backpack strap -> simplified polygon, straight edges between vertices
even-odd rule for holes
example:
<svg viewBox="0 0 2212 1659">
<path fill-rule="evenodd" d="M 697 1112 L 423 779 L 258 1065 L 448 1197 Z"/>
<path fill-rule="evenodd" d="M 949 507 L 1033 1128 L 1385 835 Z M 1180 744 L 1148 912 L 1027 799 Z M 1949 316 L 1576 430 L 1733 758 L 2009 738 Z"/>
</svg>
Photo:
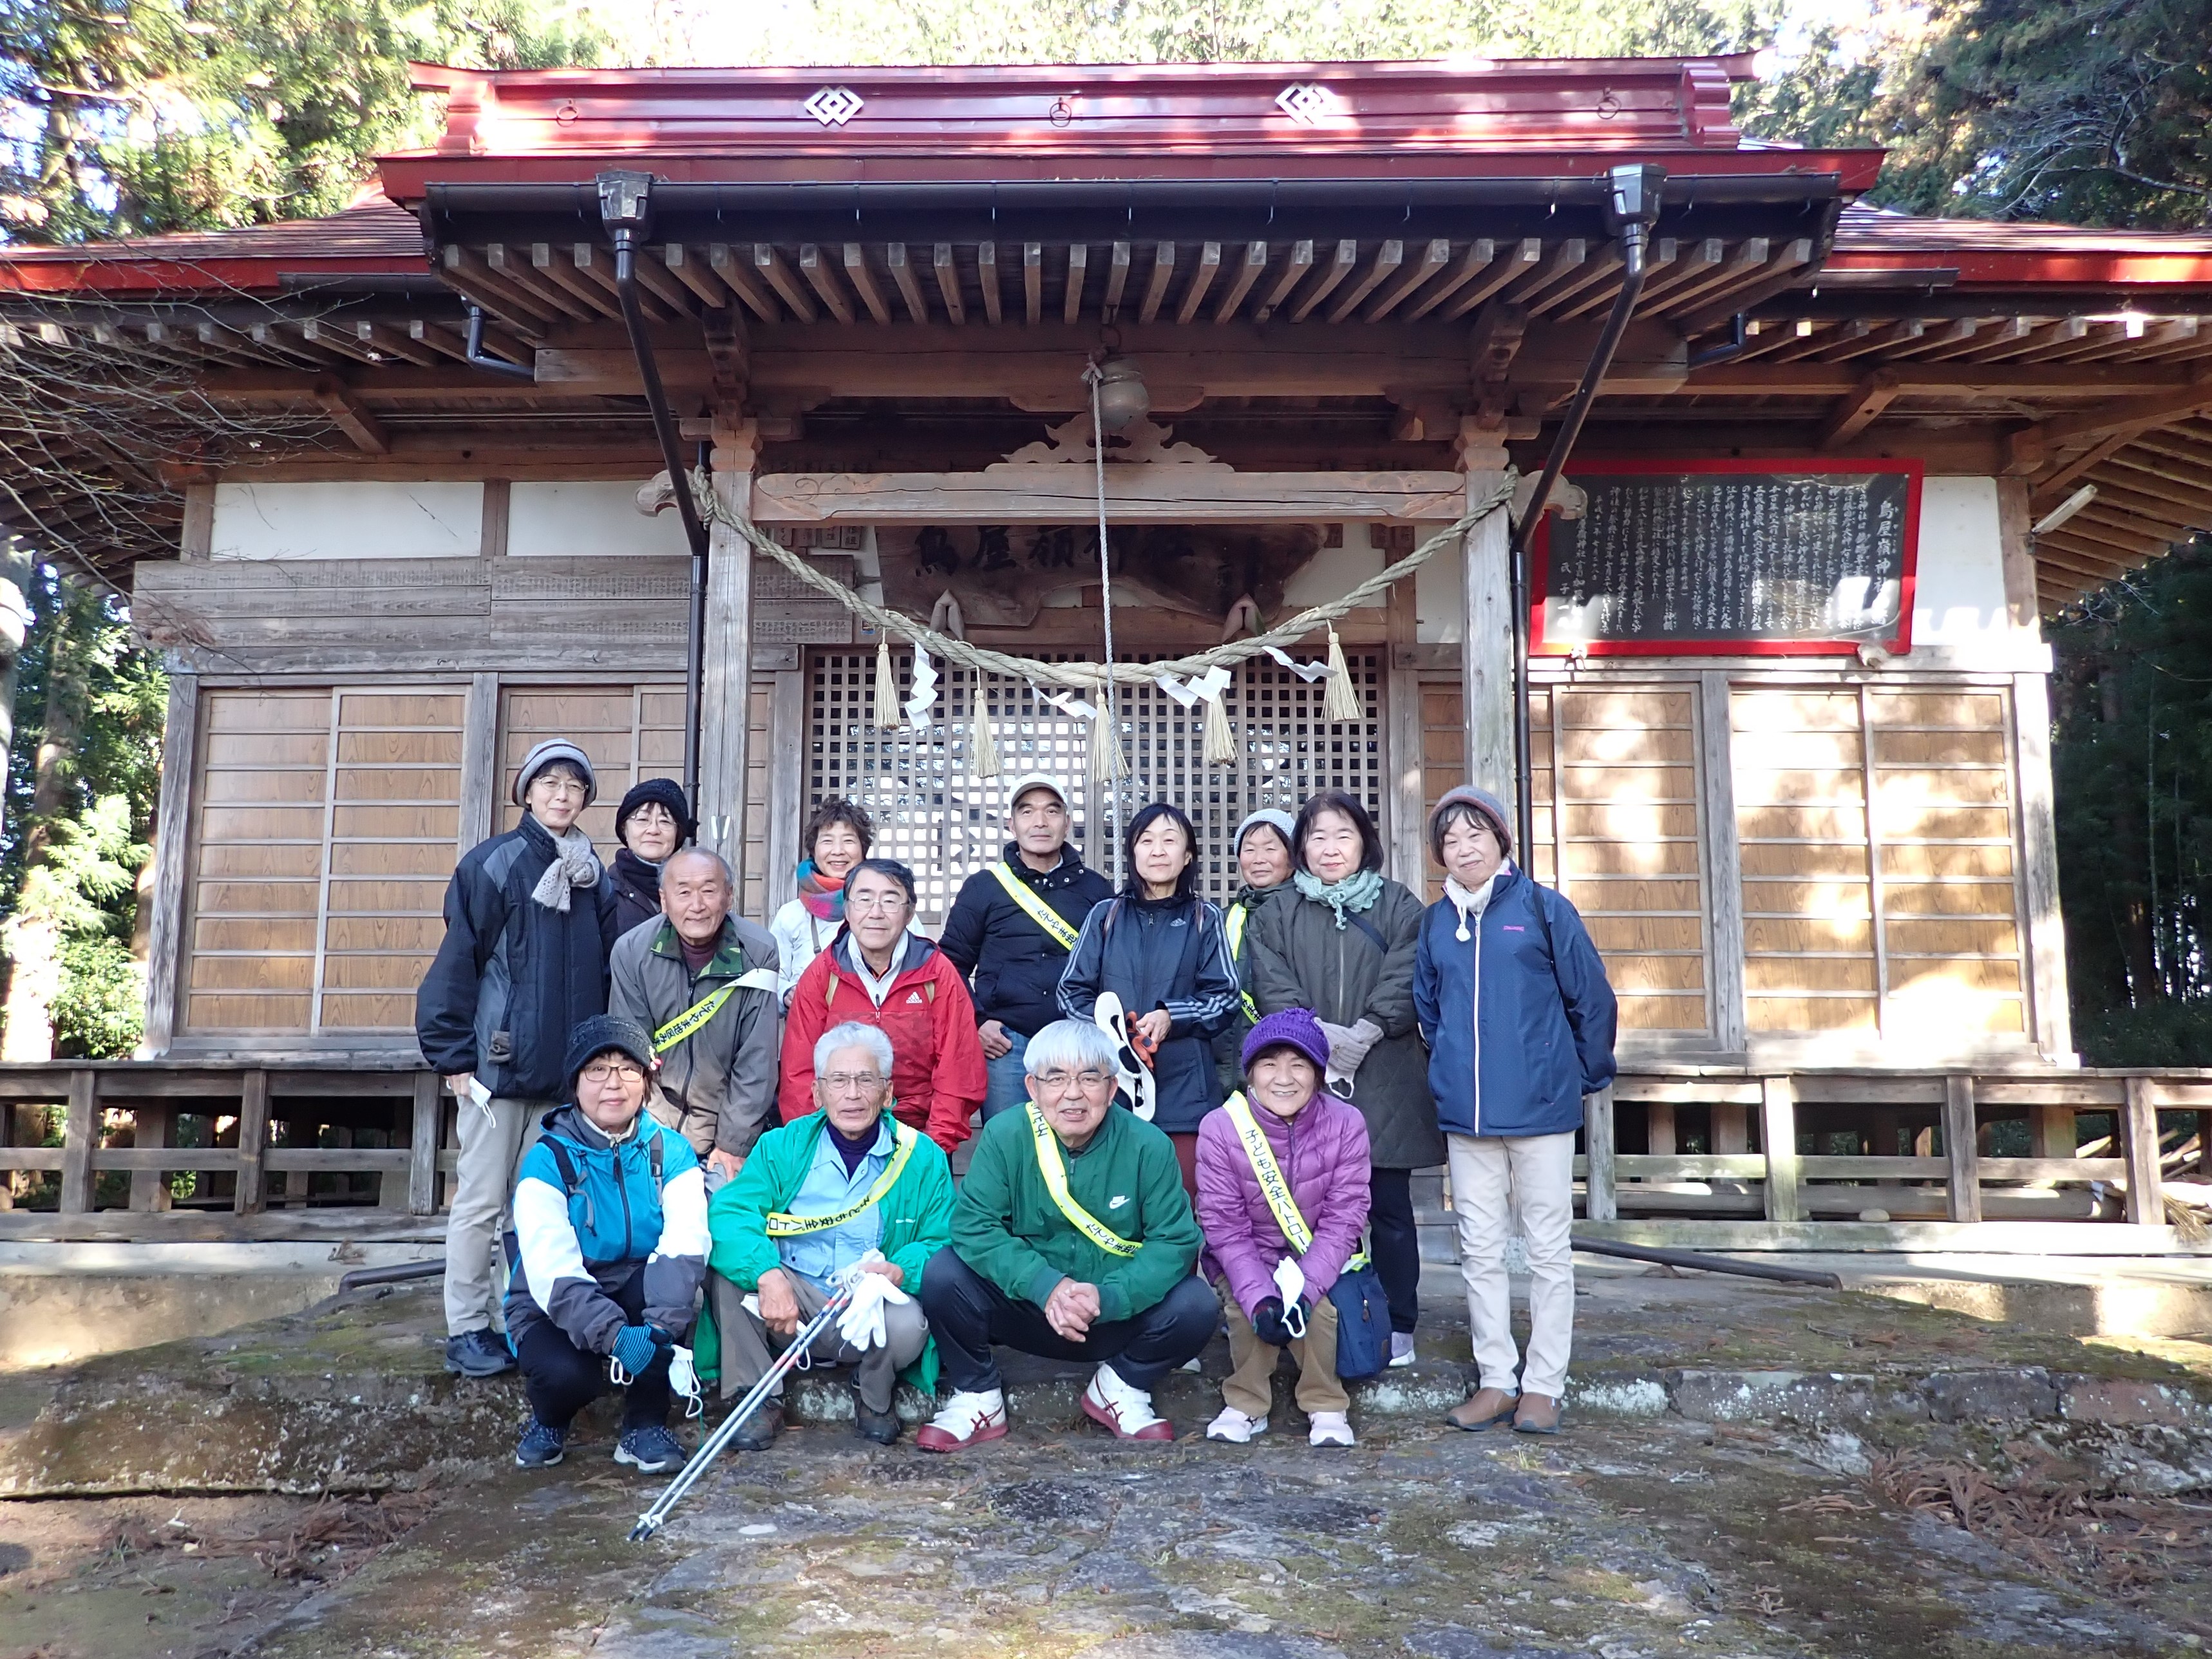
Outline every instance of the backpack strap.
<svg viewBox="0 0 2212 1659">
<path fill-rule="evenodd" d="M 1389 954 L 1389 947 L 1383 935 L 1373 924 L 1362 915 L 1353 914 L 1347 915 L 1346 920 L 1365 934 L 1385 956 Z"/>
<path fill-rule="evenodd" d="M 562 1182 L 566 1197 L 574 1198 L 581 1188 L 580 1174 L 567 1146 L 562 1140 L 548 1136 L 544 1141 L 554 1160 Z"/>
</svg>

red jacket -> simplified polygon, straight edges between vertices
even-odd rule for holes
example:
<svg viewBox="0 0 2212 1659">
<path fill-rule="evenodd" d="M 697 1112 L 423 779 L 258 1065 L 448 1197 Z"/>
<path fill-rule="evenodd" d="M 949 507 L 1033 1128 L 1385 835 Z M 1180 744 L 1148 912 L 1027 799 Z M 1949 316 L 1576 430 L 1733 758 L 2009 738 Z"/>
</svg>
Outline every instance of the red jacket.
<svg viewBox="0 0 2212 1659">
<path fill-rule="evenodd" d="M 854 968 L 850 935 L 842 930 L 800 975 L 791 997 L 781 1051 L 781 1117 L 787 1124 L 814 1111 L 814 1050 L 819 1036 L 836 1024 L 853 1020 L 882 1029 L 893 1048 L 894 1115 L 921 1131 L 948 1152 L 969 1136 L 969 1119 L 987 1095 L 987 1074 L 970 996 L 957 969 L 932 941 L 909 934 L 902 964 L 880 1009 L 875 1006 Z"/>
</svg>

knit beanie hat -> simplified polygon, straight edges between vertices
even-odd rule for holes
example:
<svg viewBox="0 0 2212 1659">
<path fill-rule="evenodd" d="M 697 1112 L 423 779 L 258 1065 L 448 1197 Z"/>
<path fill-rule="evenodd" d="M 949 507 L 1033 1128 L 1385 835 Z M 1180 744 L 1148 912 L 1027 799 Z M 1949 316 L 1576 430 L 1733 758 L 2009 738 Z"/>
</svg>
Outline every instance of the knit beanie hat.
<svg viewBox="0 0 2212 1659">
<path fill-rule="evenodd" d="M 554 763 L 567 762 L 577 769 L 585 781 L 586 807 L 596 799 L 598 787 L 595 770 L 587 755 L 579 745 L 567 739 L 556 738 L 540 742 L 526 755 L 516 775 L 511 794 L 514 805 L 527 808 L 527 790 L 537 775 Z"/>
<path fill-rule="evenodd" d="M 1240 852 L 1247 833 L 1256 825 L 1265 825 L 1273 828 L 1279 834 L 1286 849 L 1295 851 L 1295 821 L 1291 814 L 1279 809 L 1263 808 L 1249 814 L 1238 825 L 1232 845 L 1232 855 Z"/>
<path fill-rule="evenodd" d="M 647 803 L 658 803 L 668 811 L 678 824 L 679 845 L 693 838 L 696 827 L 681 784 L 672 778 L 660 777 L 640 781 L 625 793 L 618 805 L 614 822 L 616 839 L 622 842 L 626 820 Z"/>
<path fill-rule="evenodd" d="M 1462 784 L 1446 791 L 1429 814 L 1428 832 L 1431 847 L 1439 863 L 1443 861 L 1441 819 L 1447 810 L 1456 804 L 1470 806 L 1489 823 L 1504 854 L 1510 855 L 1512 849 L 1511 818 L 1497 796 L 1473 784 Z"/>
<path fill-rule="evenodd" d="M 651 1035 L 641 1024 L 619 1015 L 604 1014 L 589 1017 L 574 1028 L 568 1043 L 563 1067 L 571 1097 L 581 1072 L 595 1057 L 611 1051 L 623 1053 L 650 1073 L 654 1058 Z"/>
<path fill-rule="evenodd" d="M 1315 1014 L 1308 1009 L 1294 1007 L 1278 1011 L 1260 1018 L 1245 1038 L 1242 1050 L 1242 1062 L 1247 1072 L 1259 1055 L 1272 1048 L 1289 1046 L 1309 1060 L 1318 1073 L 1326 1073 L 1329 1055 L 1329 1044 Z"/>
</svg>

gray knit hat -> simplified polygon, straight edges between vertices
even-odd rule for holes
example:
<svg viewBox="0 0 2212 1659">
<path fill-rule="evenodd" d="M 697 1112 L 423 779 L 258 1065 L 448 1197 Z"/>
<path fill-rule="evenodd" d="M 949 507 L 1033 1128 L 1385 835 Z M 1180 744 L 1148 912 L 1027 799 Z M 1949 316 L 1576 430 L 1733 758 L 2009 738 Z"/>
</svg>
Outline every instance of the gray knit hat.
<svg viewBox="0 0 2212 1659">
<path fill-rule="evenodd" d="M 1491 824 L 1503 853 L 1510 856 L 1512 849 L 1511 817 L 1500 800 L 1492 793 L 1471 784 L 1463 784 L 1447 790 L 1428 816 L 1428 836 L 1431 849 L 1437 862 L 1443 864 L 1442 820 L 1448 809 L 1456 805 L 1471 807 Z"/>
<path fill-rule="evenodd" d="M 568 739 L 556 738 L 540 742 L 526 755 L 516 775 L 512 791 L 513 803 L 519 807 L 527 807 L 526 793 L 535 776 L 556 762 L 568 762 L 578 769 L 585 781 L 586 807 L 596 799 L 598 785 L 592 763 L 581 747 Z"/>
<path fill-rule="evenodd" d="M 1295 851 L 1295 821 L 1292 815 L 1279 809 L 1262 808 L 1248 815 L 1238 825 L 1232 845 L 1232 854 L 1240 853 L 1245 836 L 1255 825 L 1267 825 L 1279 832 L 1286 849 Z"/>
</svg>

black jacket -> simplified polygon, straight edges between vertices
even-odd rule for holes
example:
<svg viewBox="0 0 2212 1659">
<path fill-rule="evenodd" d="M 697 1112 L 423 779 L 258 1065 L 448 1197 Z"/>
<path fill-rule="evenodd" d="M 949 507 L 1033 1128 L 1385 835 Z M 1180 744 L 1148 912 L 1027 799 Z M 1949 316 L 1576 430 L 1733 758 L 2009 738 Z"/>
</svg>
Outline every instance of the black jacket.
<svg viewBox="0 0 2212 1659">
<path fill-rule="evenodd" d="M 1210 1042 L 1236 1018 L 1241 994 L 1235 960 L 1229 949 L 1221 910 L 1195 896 L 1152 901 L 1123 896 L 1093 908 L 1061 980 L 1058 1003 L 1064 1017 L 1090 1022 L 1101 992 L 1115 993 L 1132 1026 L 1144 1013 L 1164 1008 L 1172 1016 L 1170 1033 L 1154 1057 L 1155 1127 L 1172 1133 L 1195 1133 L 1206 1115 L 1223 1100 L 1215 1073 Z"/>
<path fill-rule="evenodd" d="M 1025 1039 L 1061 1017 L 1056 992 L 1069 954 L 1024 912 L 988 866 L 968 877 L 942 929 L 939 945 L 969 981 L 979 1022 L 995 1019 Z M 1021 861 L 1017 846 L 1009 842 L 1002 857 L 1008 868 L 1078 933 L 1092 907 L 1113 895 L 1109 879 L 1086 867 L 1073 846 L 1063 846 L 1059 866 L 1041 874 Z"/>
<path fill-rule="evenodd" d="M 624 846 L 617 850 L 611 872 L 615 899 L 615 939 L 648 920 L 663 915 L 659 888 L 661 867 L 639 857 Z"/>
<path fill-rule="evenodd" d="M 518 828 L 480 844 L 463 857 L 452 878 L 444 904 L 446 934 L 417 994 L 416 1033 L 426 1061 L 441 1074 L 473 1073 L 495 1097 L 554 1101 L 566 1094 L 562 1061 L 569 1033 L 578 1023 L 607 1010 L 608 955 L 617 938 L 613 884 L 604 874 L 595 890 L 572 889 L 570 909 L 563 913 L 535 902 L 532 890 L 555 858 L 553 837 L 527 814 Z"/>
</svg>

